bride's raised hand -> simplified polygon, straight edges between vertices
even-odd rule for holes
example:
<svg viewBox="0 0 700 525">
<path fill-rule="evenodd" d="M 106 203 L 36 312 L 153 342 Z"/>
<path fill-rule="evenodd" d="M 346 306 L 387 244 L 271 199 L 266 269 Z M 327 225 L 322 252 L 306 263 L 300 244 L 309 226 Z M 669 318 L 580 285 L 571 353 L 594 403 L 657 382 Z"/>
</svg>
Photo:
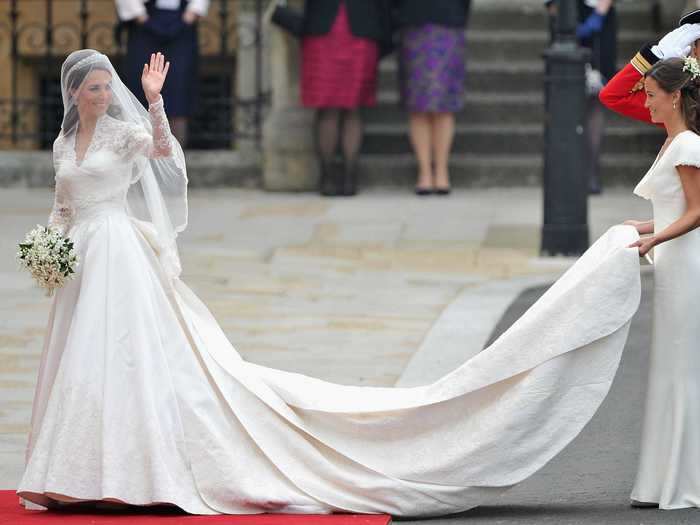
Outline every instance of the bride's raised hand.
<svg viewBox="0 0 700 525">
<path fill-rule="evenodd" d="M 150 64 L 144 64 L 141 81 L 145 96 L 149 103 L 155 103 L 159 97 L 168 72 L 170 63 L 165 61 L 165 57 L 161 52 L 151 54 L 150 60 Z"/>
</svg>

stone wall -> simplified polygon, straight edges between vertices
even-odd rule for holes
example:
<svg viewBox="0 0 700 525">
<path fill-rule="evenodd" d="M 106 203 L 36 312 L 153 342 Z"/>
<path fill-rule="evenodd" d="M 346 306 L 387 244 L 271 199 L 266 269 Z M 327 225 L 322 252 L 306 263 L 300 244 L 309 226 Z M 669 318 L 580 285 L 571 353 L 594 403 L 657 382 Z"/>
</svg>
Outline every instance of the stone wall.
<svg viewBox="0 0 700 525">
<path fill-rule="evenodd" d="M 272 92 L 271 107 L 263 129 L 263 186 L 270 191 L 306 191 L 315 189 L 318 183 L 319 171 L 313 139 L 314 111 L 302 107 L 300 103 L 300 59 L 299 40 L 271 24 L 267 24 L 264 29 L 269 36 L 270 74 Z M 291 5 L 301 9 L 302 1 L 290 2 Z"/>
</svg>

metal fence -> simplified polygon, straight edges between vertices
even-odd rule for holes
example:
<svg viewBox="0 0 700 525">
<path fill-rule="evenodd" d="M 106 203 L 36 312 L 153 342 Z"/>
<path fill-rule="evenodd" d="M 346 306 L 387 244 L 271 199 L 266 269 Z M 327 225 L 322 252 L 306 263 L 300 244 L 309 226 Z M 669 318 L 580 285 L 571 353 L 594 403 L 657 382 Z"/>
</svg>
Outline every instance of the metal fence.
<svg viewBox="0 0 700 525">
<path fill-rule="evenodd" d="M 81 48 L 95 48 L 108 55 L 119 72 L 126 50 L 127 30 L 117 22 L 113 0 L 0 0 L 0 133 L 0 146 L 49 148 L 60 127 L 62 108 L 60 89 L 60 65 L 70 51 Z M 198 22 L 200 50 L 197 111 L 190 119 L 188 147 L 201 149 L 232 148 L 238 138 L 252 139 L 260 145 L 263 114 L 269 98 L 263 87 L 262 64 L 262 18 L 266 0 L 212 0 L 208 16 Z M 243 99 L 236 92 L 236 64 L 238 52 L 255 52 L 255 93 Z"/>
</svg>

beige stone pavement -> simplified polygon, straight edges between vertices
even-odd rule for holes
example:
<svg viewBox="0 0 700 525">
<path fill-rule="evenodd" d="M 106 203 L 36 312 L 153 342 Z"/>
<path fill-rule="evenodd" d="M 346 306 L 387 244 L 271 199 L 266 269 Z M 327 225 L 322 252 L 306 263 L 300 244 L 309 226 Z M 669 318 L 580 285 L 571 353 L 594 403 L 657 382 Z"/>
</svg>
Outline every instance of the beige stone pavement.
<svg viewBox="0 0 700 525">
<path fill-rule="evenodd" d="M 325 199 L 312 194 L 274 194 L 251 190 L 204 190 L 190 192 L 190 226 L 180 239 L 184 270 L 182 278 L 208 305 L 239 352 L 250 361 L 343 383 L 366 385 L 394 385 L 413 358 L 413 382 L 429 379 L 423 363 L 440 362 L 443 346 L 449 358 L 440 365 L 449 369 L 465 355 L 465 346 L 482 344 L 506 303 L 490 301 L 494 282 L 509 299 L 531 281 L 530 276 L 549 283 L 571 264 L 571 258 L 538 258 L 541 217 L 541 191 L 530 188 L 458 190 L 449 197 L 418 198 L 401 190 L 379 190 L 348 199 Z M 18 268 L 14 259 L 17 241 L 36 223 L 44 223 L 53 197 L 49 190 L 7 189 L 0 191 L 0 474 L 0 488 L 13 488 L 21 475 L 24 444 L 31 408 L 31 401 L 50 302 Z M 614 189 L 590 200 L 591 239 L 625 218 L 644 218 L 651 214 L 647 203 L 631 195 L 629 189 Z M 454 337 L 440 337 L 430 326 L 449 326 Z"/>
</svg>

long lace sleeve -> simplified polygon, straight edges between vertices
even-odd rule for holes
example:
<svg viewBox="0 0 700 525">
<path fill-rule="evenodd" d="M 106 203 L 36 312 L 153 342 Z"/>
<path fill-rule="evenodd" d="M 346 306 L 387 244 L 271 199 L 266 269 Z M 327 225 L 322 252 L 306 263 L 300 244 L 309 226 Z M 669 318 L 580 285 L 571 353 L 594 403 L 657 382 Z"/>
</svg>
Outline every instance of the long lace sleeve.
<svg viewBox="0 0 700 525">
<path fill-rule="evenodd" d="M 61 231 L 64 236 L 69 229 L 72 219 L 72 209 L 69 204 L 69 201 L 63 187 L 61 180 L 57 178 L 56 182 L 53 207 L 48 219 L 48 225 Z"/>
<path fill-rule="evenodd" d="M 55 182 L 54 203 L 48 219 L 48 225 L 58 229 L 65 235 L 69 229 L 73 214 L 69 199 L 62 180 L 56 175 Z M 57 174 L 61 161 L 65 156 L 65 147 L 63 138 L 59 136 L 54 143 L 52 156 L 55 174 Z"/>
<path fill-rule="evenodd" d="M 135 156 L 142 155 L 152 159 L 168 157 L 172 154 L 174 137 L 171 132 L 166 114 L 164 108 L 162 96 L 158 101 L 149 105 L 149 112 L 152 128 L 152 135 L 144 128 L 140 126 L 134 126 L 128 130 L 125 145 L 126 153 L 129 158 L 134 158 Z"/>
<path fill-rule="evenodd" d="M 157 102 L 149 105 L 149 112 L 153 129 L 153 138 L 151 147 L 147 151 L 147 156 L 150 158 L 166 157 L 171 155 L 172 151 L 172 143 L 173 137 L 170 129 L 169 124 L 164 108 L 162 95 Z"/>
</svg>

